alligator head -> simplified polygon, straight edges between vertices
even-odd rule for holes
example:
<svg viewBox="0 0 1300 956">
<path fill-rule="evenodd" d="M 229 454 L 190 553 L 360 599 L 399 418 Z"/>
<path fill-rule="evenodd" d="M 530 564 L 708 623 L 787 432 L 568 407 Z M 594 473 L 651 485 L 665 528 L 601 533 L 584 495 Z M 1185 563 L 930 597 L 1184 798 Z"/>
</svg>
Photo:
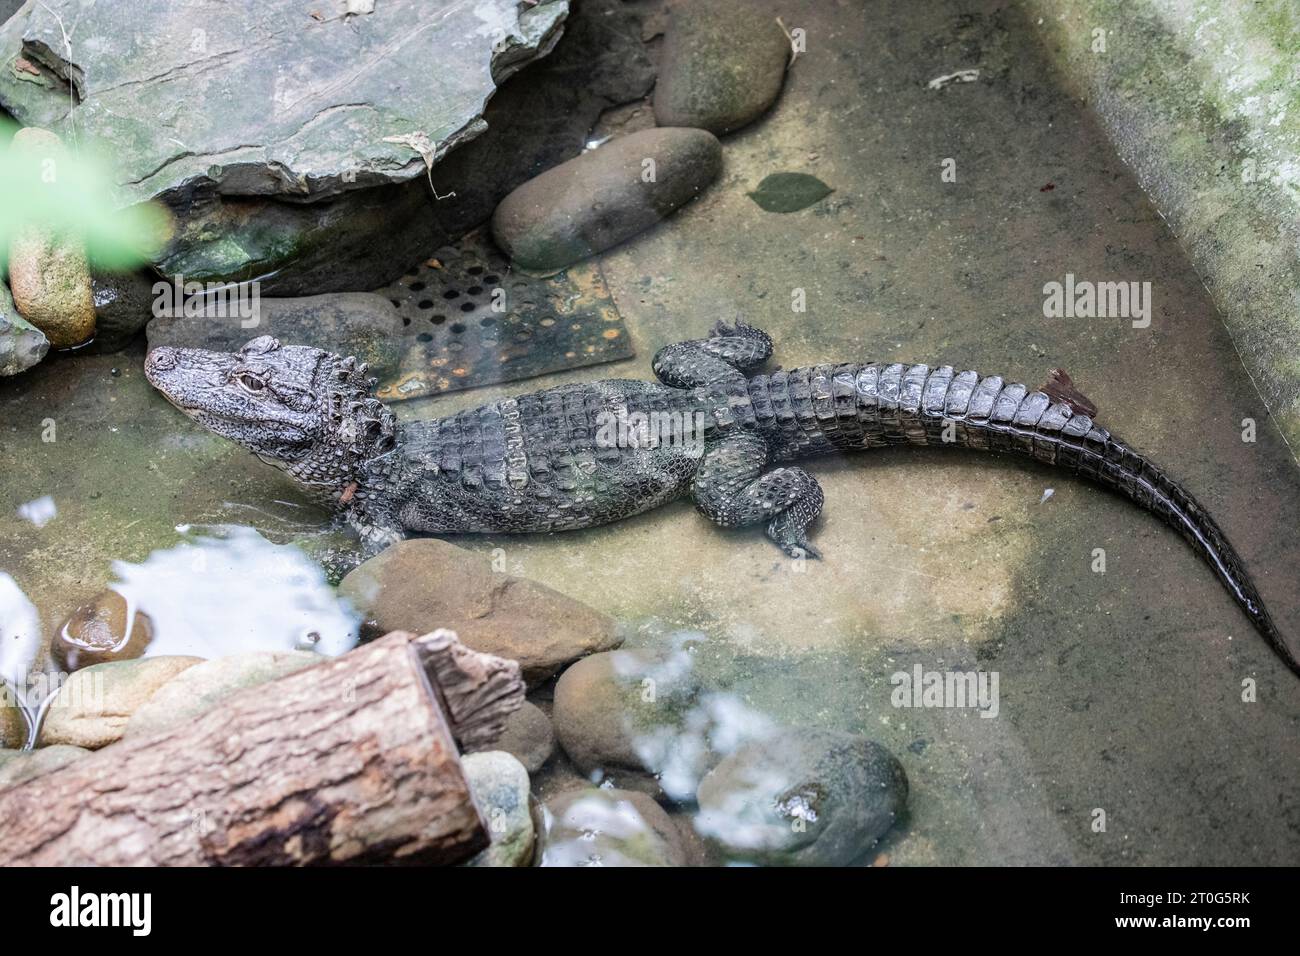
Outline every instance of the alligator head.
<svg viewBox="0 0 1300 956">
<path fill-rule="evenodd" d="M 309 489 L 340 494 L 355 480 L 361 464 L 393 449 L 395 442 L 395 416 L 370 393 L 375 381 L 366 377 L 366 364 L 309 346 L 283 346 L 270 335 L 253 339 L 234 353 L 162 346 L 150 350 L 145 362 L 145 376 L 172 404 L 207 429 L 237 443 L 285 471 Z"/>
</svg>

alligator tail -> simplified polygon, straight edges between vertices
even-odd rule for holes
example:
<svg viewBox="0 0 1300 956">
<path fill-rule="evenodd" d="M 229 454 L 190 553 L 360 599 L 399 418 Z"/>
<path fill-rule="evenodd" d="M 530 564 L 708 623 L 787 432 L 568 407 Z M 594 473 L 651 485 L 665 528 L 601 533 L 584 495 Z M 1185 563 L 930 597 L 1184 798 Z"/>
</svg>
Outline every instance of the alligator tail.
<svg viewBox="0 0 1300 956">
<path fill-rule="evenodd" d="M 1272 620 L 1241 559 L 1220 528 L 1192 495 L 1144 456 L 1092 420 L 1097 410 L 1058 369 L 1041 390 L 946 366 L 868 364 L 811 367 L 751 378 L 749 389 L 757 424 L 793 457 L 898 444 L 947 445 L 1023 455 L 1079 475 L 1123 495 L 1179 532 L 1207 563 L 1262 636 L 1293 672 L 1300 676 L 1300 664 Z"/>
<path fill-rule="evenodd" d="M 1300 664 L 1270 616 L 1240 557 L 1217 524 L 1191 494 L 1146 457 L 1111 436 L 1100 458 L 1099 473 L 1090 477 L 1156 515 L 1185 538 L 1196 552 L 1203 558 L 1257 630 L 1293 672 L 1300 676 Z"/>
</svg>

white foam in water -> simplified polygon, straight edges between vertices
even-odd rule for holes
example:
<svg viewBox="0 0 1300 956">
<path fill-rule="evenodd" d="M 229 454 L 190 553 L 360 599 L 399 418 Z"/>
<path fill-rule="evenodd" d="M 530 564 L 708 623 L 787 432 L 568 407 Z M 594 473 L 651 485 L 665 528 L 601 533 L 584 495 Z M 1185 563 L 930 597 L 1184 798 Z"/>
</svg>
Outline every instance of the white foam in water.
<svg viewBox="0 0 1300 956">
<path fill-rule="evenodd" d="M 30 667 L 41 645 L 42 632 L 37 610 L 13 578 L 5 572 L 0 572 L 0 679 L 6 683 L 12 692 L 21 698 L 27 686 Z"/>
<path fill-rule="evenodd" d="M 680 723 L 670 724 L 633 734 L 632 745 L 643 765 L 655 773 L 664 792 L 674 799 L 692 799 L 700 779 L 711 760 L 731 754 L 743 744 L 768 737 L 775 728 L 774 722 L 730 692 L 705 690 L 682 716 Z M 644 673 L 660 687 L 669 688 L 689 683 L 689 676 L 694 667 L 689 643 L 704 638 L 699 632 L 680 632 L 672 637 L 673 651 L 657 666 L 646 669 Z M 616 666 L 616 673 L 625 678 L 630 676 L 629 668 Z"/>
<path fill-rule="evenodd" d="M 57 516 L 57 508 L 52 496 L 47 495 L 40 498 L 21 504 L 17 510 L 18 516 L 28 521 L 38 528 L 42 528 Z"/>
<path fill-rule="evenodd" d="M 273 544 L 250 528 L 228 527 L 221 537 L 201 536 L 168 549 L 154 551 L 139 565 L 115 560 L 113 570 L 118 580 L 110 586 L 127 600 L 128 604 L 147 613 L 153 625 L 154 636 L 147 655 L 192 655 L 211 658 L 252 650 L 311 650 L 331 656 L 345 652 L 357 644 L 359 618 L 326 582 L 323 571 L 295 546 Z"/>
</svg>

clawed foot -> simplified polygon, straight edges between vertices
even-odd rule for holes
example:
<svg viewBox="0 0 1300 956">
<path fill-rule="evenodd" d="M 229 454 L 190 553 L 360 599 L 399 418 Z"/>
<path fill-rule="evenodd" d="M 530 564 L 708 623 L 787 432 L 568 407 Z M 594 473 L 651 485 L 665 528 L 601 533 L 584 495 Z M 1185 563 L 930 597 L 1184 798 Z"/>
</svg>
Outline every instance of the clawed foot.
<svg viewBox="0 0 1300 956">
<path fill-rule="evenodd" d="M 732 324 L 728 325 L 727 321 L 721 319 L 716 321 L 709 332 L 709 338 L 721 338 L 742 335 L 766 335 L 762 331 L 744 321 L 741 317 L 737 317 Z"/>
<path fill-rule="evenodd" d="M 802 545 L 792 545 L 783 547 L 783 551 L 790 557 L 794 559 L 821 559 L 822 555 L 820 551 L 806 542 Z"/>
<path fill-rule="evenodd" d="M 789 557 L 796 559 L 822 559 L 822 554 L 818 549 L 809 543 L 805 532 L 787 524 L 782 526 L 779 518 L 768 528 L 768 536 Z"/>
</svg>

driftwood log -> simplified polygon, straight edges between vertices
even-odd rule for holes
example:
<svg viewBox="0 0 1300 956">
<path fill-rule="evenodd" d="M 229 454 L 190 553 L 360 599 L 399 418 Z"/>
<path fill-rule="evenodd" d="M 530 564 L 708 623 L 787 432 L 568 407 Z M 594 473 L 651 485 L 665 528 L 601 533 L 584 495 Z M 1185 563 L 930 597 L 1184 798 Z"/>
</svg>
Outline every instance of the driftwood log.
<svg viewBox="0 0 1300 956">
<path fill-rule="evenodd" d="M 0 793 L 0 865 L 205 865 L 450 864 L 467 858 L 488 844 L 486 829 L 461 769 L 457 741 L 466 751 L 487 746 L 500 732 L 504 719 L 524 701 L 518 664 L 466 649 L 449 630 L 420 637 L 398 631 L 330 661 L 245 690 L 200 717 L 157 735 L 124 739 L 70 765 Z"/>
</svg>

